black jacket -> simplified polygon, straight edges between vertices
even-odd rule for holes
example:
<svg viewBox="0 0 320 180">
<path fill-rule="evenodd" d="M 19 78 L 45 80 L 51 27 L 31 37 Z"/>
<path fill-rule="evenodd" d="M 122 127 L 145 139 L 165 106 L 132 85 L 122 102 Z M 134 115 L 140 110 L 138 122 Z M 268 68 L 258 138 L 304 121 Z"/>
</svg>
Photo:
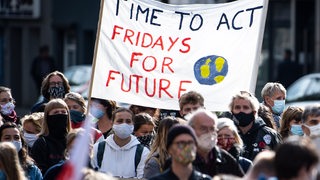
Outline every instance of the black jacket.
<svg viewBox="0 0 320 180">
<path fill-rule="evenodd" d="M 197 152 L 197 155 L 195 161 L 193 161 L 193 165 L 195 169 L 205 174 L 207 174 L 213 177 L 214 176 L 218 174 L 231 174 L 236 176 L 243 177 L 244 173 L 235 158 L 226 151 L 218 147 L 214 147 L 209 154 L 209 160 L 206 164 L 204 160 Z"/>
<path fill-rule="evenodd" d="M 252 161 L 248 159 L 243 157 L 244 156 L 241 156 L 242 149 L 239 147 L 235 145 L 236 146 L 233 146 L 229 151 L 228 149 L 228 153 L 230 153 L 236 160 L 237 161 L 244 172 L 245 173 L 247 173 L 249 169 L 252 165 Z"/>
<path fill-rule="evenodd" d="M 160 174 L 150 178 L 150 180 L 179 180 L 179 178 L 175 175 L 171 169 L 172 168 L 168 168 L 168 169 L 164 171 L 164 172 Z M 188 179 L 191 180 L 210 180 L 213 178 L 205 174 L 203 174 L 195 170 L 193 170 L 192 173 Z"/>
<path fill-rule="evenodd" d="M 44 175 L 47 170 L 47 169 L 65 159 L 64 153 L 66 148 L 66 140 L 64 139 L 57 139 L 50 136 L 40 136 L 36 141 L 33 146 L 31 150 L 31 156 L 35 161 L 42 173 Z"/>
<path fill-rule="evenodd" d="M 244 150 L 242 156 L 248 159 L 253 160 L 259 152 L 263 151 L 264 150 L 269 149 L 273 150 L 278 144 L 282 142 L 282 140 L 281 135 L 274 130 L 274 129 L 267 127 L 263 120 L 259 118 L 254 121 L 252 126 L 250 130 L 245 134 L 243 134 L 240 130 L 239 133 L 244 143 Z"/>
</svg>

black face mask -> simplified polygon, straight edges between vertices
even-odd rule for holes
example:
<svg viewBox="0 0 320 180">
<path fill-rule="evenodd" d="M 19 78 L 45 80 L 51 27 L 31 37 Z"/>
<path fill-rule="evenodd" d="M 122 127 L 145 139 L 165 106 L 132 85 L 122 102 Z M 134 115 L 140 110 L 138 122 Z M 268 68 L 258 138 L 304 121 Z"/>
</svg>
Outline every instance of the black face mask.
<svg viewBox="0 0 320 180">
<path fill-rule="evenodd" d="M 57 138 L 65 138 L 67 134 L 68 119 L 68 115 L 66 114 L 57 114 L 53 115 L 48 115 L 47 120 L 47 121 L 49 132 L 50 135 Z"/>
<path fill-rule="evenodd" d="M 153 139 L 153 135 L 151 134 L 147 134 L 149 135 L 145 135 L 143 136 L 137 137 L 138 141 L 143 145 L 149 148 L 151 140 Z"/>
<path fill-rule="evenodd" d="M 237 114 L 233 114 L 236 119 L 237 121 L 238 119 L 238 125 L 241 127 L 245 127 L 249 125 L 249 124 L 255 120 L 254 112 L 248 113 L 249 114 L 242 112 L 241 112 Z"/>
</svg>

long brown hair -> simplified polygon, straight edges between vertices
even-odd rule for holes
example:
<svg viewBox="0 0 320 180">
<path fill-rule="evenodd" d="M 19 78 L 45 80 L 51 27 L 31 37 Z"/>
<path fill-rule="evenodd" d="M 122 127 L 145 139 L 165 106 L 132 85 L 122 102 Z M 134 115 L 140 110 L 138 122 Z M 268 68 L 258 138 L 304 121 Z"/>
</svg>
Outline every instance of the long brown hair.
<svg viewBox="0 0 320 180">
<path fill-rule="evenodd" d="M 166 145 L 167 135 L 170 128 L 175 124 L 179 124 L 179 121 L 177 120 L 173 117 L 166 117 L 160 121 L 157 134 L 155 139 L 151 147 L 150 152 L 147 158 L 146 163 L 157 153 L 159 154 L 158 161 L 159 159 L 160 167 L 162 168 L 164 167 L 166 159 L 169 157 L 168 151 L 166 149 Z"/>
<path fill-rule="evenodd" d="M 7 180 L 24 180 L 27 178 L 24 176 L 24 172 L 19 162 L 18 154 L 15 147 L 14 146 L 11 142 L 1 142 L 0 145 L 0 168 L 5 172 Z"/>
<path fill-rule="evenodd" d="M 282 117 L 280 123 L 279 133 L 281 134 L 282 138 L 285 138 L 289 136 L 290 127 L 290 123 L 293 119 L 294 120 L 298 122 L 302 121 L 302 117 L 303 109 L 299 107 L 296 107 L 290 106 L 283 112 Z"/>
<path fill-rule="evenodd" d="M 50 100 L 50 95 L 48 91 L 50 86 L 49 83 L 50 78 L 53 76 L 57 76 L 61 77 L 61 78 L 63 82 L 63 86 L 65 91 L 65 95 L 66 94 L 70 92 L 70 86 L 68 80 L 63 73 L 58 71 L 54 71 L 49 74 L 43 79 L 41 89 L 41 93 L 44 97 L 45 98 L 48 100 Z"/>
</svg>

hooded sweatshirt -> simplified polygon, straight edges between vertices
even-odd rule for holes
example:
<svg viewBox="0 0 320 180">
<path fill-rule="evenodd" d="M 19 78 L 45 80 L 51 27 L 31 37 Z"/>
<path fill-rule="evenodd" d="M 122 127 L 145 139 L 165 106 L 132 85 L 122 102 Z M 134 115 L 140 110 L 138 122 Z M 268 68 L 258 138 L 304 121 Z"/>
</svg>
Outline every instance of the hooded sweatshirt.
<svg viewBox="0 0 320 180">
<path fill-rule="evenodd" d="M 131 135 L 131 139 L 129 143 L 120 148 L 115 142 L 113 138 L 115 134 L 112 134 L 105 139 L 106 143 L 102 161 L 100 169 L 98 166 L 97 157 L 98 143 L 94 144 L 93 151 L 92 166 L 98 168 L 99 172 L 109 173 L 113 176 L 121 178 L 143 178 L 143 171 L 145 164 L 146 159 L 149 153 L 149 151 L 145 146 L 142 153 L 140 162 L 135 170 L 135 154 L 137 146 L 140 143 L 135 136 Z"/>
</svg>

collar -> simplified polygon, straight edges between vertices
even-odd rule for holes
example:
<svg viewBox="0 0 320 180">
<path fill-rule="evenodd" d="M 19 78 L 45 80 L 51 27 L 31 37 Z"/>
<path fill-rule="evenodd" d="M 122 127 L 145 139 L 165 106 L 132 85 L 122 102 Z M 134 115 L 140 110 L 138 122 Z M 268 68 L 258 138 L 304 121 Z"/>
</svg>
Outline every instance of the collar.
<svg viewBox="0 0 320 180">
<path fill-rule="evenodd" d="M 210 162 L 215 159 L 215 162 L 218 164 L 223 164 L 225 161 L 223 157 L 222 156 L 221 149 L 218 147 L 216 146 L 209 152 L 208 157 L 209 155 L 209 160 Z M 203 157 L 202 157 L 198 154 L 197 153 L 197 157 L 196 159 L 200 160 L 198 161 L 204 163 L 205 161 Z"/>
</svg>

